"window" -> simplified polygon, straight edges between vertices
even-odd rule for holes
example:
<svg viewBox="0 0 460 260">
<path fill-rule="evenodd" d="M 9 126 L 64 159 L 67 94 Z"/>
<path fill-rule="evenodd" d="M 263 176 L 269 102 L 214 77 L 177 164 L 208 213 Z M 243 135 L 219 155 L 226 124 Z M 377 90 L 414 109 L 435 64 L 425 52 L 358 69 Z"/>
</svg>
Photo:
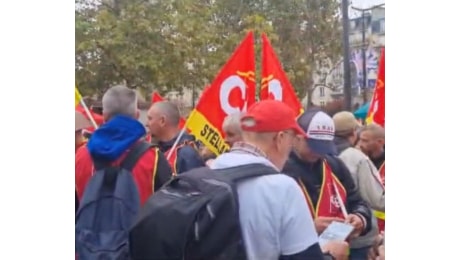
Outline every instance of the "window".
<svg viewBox="0 0 460 260">
<path fill-rule="evenodd" d="M 325 91 L 324 87 L 320 87 L 319 91 L 320 89 L 320 97 L 324 97 L 325 95 Z"/>
<path fill-rule="evenodd" d="M 372 24 L 372 33 L 376 33 L 376 34 L 380 33 L 381 29 L 380 24 L 381 26 L 380 21 L 374 21 Z"/>
<path fill-rule="evenodd" d="M 384 35 L 385 31 L 385 19 L 381 19 L 380 22 L 380 33 L 383 33 Z"/>
<path fill-rule="evenodd" d="M 325 101 L 320 101 L 320 105 L 321 107 L 325 107 Z"/>
<path fill-rule="evenodd" d="M 373 22 L 372 25 L 372 33 L 379 34 L 384 34 L 385 32 L 385 20 L 384 18 Z"/>
</svg>

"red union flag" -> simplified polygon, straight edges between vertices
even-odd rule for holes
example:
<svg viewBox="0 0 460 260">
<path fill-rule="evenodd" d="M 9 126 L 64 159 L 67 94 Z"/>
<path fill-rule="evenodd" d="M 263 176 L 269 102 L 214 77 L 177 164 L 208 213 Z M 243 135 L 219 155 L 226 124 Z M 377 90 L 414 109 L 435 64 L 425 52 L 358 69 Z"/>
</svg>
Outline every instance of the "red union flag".
<svg viewBox="0 0 460 260">
<path fill-rule="evenodd" d="M 262 34 L 262 78 L 260 96 L 260 100 L 269 99 L 273 99 L 281 101 L 290 106 L 297 114 L 301 114 L 303 111 L 302 106 L 295 93 L 294 89 L 291 84 L 286 75 L 269 40 L 265 34 Z"/>
<path fill-rule="evenodd" d="M 380 125 L 385 128 L 385 50 L 386 49 L 382 48 L 379 65 L 378 66 L 378 75 L 374 92 L 372 100 L 369 107 L 368 113 L 366 119 L 366 124 L 375 123 Z"/>
<path fill-rule="evenodd" d="M 222 153 L 228 149 L 223 139 L 222 123 L 226 116 L 238 112 L 244 111 L 255 102 L 255 94 L 256 90 L 255 81 L 255 65 L 254 42 L 253 32 L 249 32 L 219 73 L 210 85 L 203 92 L 199 101 L 195 108 L 191 113 L 187 121 L 187 127 L 193 135 L 217 155 Z"/>
</svg>

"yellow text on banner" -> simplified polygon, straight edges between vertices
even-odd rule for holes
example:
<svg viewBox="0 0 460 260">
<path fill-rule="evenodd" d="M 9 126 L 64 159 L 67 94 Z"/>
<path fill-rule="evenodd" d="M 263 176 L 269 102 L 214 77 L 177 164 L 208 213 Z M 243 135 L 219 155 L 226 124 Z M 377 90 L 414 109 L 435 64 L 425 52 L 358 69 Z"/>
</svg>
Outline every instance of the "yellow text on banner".
<svg viewBox="0 0 460 260">
<path fill-rule="evenodd" d="M 217 155 L 219 155 L 223 153 L 229 149 L 228 145 L 226 144 L 222 135 L 217 128 L 212 125 L 200 112 L 194 109 L 189 117 L 187 124 L 187 128 L 190 129 L 192 135 L 194 135 L 196 139 L 200 140 L 204 145 Z"/>
</svg>

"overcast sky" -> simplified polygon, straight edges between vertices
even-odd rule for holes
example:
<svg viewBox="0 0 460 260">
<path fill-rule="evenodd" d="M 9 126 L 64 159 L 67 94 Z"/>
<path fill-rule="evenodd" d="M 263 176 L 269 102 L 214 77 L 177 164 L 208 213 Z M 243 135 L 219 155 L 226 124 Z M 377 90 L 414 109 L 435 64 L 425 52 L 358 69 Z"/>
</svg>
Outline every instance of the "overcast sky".
<svg viewBox="0 0 460 260">
<path fill-rule="evenodd" d="M 368 8 L 372 6 L 378 5 L 386 2 L 384 1 L 386 0 L 349 0 L 349 1 L 352 5 L 352 6 L 360 8 Z M 355 17 L 361 14 L 359 14 L 355 11 L 351 10 L 349 15 L 351 16 L 349 17 Z"/>
</svg>

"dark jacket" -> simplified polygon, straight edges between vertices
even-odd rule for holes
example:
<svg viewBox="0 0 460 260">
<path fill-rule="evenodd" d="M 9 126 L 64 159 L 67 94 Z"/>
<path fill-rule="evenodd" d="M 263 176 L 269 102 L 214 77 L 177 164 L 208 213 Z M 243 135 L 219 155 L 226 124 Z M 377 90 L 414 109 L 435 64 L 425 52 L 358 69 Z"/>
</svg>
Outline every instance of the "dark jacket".
<svg viewBox="0 0 460 260">
<path fill-rule="evenodd" d="M 371 230 L 372 213 L 366 202 L 361 197 L 348 169 L 341 160 L 336 157 L 328 157 L 328 160 L 329 164 L 337 178 L 341 181 L 347 192 L 347 199 L 345 203 L 345 207 L 349 213 L 359 213 L 366 221 L 364 229 L 361 235 L 367 234 Z M 306 163 L 300 160 L 295 154 L 291 154 L 290 157 L 283 170 L 284 173 L 296 179 L 300 178 L 305 186 L 314 205 L 317 203 L 322 180 L 322 163 L 320 159 L 315 163 Z M 331 159 L 334 162 L 329 162 Z"/>
<path fill-rule="evenodd" d="M 79 203 L 78 196 L 76 190 L 75 191 L 75 213 L 77 213 L 79 207 Z"/>
<path fill-rule="evenodd" d="M 188 171 L 192 169 L 201 167 L 205 166 L 205 164 L 198 151 L 198 150 L 191 146 L 187 145 L 180 148 L 177 153 L 177 164 L 176 166 L 177 170 L 177 174 Z M 166 142 L 158 142 L 158 146 L 161 152 L 166 152 L 171 148 L 175 142 L 177 137 L 173 138 L 173 139 Z M 183 134 L 179 142 L 179 145 L 186 141 L 190 141 L 195 142 L 194 136 L 187 134 Z"/>
</svg>

